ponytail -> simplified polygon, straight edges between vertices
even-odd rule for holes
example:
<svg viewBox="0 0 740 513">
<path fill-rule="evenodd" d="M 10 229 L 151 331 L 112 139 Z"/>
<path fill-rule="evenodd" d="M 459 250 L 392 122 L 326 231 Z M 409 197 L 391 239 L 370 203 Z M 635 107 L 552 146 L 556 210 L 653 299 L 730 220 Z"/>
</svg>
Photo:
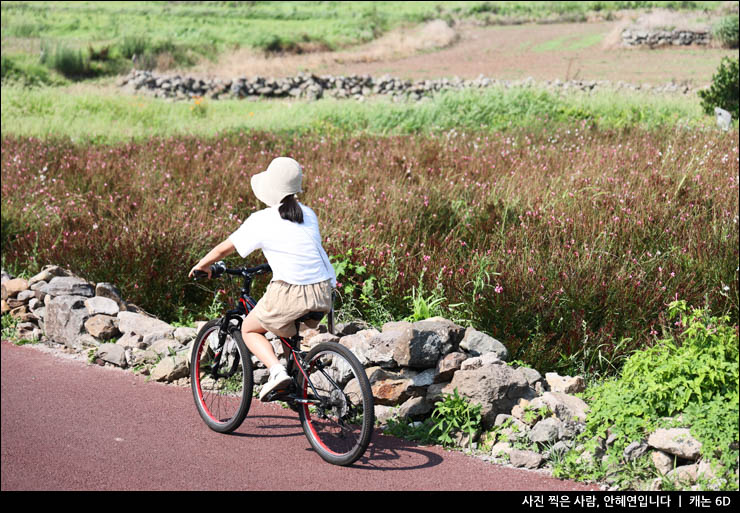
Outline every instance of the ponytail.
<svg viewBox="0 0 740 513">
<path fill-rule="evenodd" d="M 282 200 L 278 210 L 282 219 L 288 220 L 299 224 L 303 223 L 303 212 L 297 200 L 293 194 L 287 196 Z"/>
</svg>

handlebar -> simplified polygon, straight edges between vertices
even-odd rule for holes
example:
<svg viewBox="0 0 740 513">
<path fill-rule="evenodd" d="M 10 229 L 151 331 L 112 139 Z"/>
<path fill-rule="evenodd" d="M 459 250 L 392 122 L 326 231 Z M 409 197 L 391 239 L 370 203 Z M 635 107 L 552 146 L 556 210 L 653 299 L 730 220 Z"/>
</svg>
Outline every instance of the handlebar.
<svg viewBox="0 0 740 513">
<path fill-rule="evenodd" d="M 230 269 L 226 267 L 224 261 L 220 261 L 210 265 L 211 274 L 211 278 L 217 278 L 224 274 L 224 273 L 239 276 L 250 277 L 271 272 L 271 268 L 269 264 L 265 263 L 252 268 L 240 268 Z M 193 273 L 194 280 L 205 278 L 209 275 L 205 272 L 196 270 Z"/>
</svg>

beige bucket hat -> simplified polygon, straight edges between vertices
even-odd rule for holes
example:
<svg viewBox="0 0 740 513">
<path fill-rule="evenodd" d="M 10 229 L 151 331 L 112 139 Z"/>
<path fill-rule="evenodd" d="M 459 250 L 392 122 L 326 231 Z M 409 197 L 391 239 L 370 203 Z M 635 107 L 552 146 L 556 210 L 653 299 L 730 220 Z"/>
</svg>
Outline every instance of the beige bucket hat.
<svg viewBox="0 0 740 513">
<path fill-rule="evenodd" d="M 271 207 L 278 205 L 285 196 L 302 192 L 302 168 L 296 160 L 288 157 L 279 157 L 272 160 L 266 171 L 264 171 L 251 177 L 251 186 L 254 193 L 259 200 Z"/>
</svg>

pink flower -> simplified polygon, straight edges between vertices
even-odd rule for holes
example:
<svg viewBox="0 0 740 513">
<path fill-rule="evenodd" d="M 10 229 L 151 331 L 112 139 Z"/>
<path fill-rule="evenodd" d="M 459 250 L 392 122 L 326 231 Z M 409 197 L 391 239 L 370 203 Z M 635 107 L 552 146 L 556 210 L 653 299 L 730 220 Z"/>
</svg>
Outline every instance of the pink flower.
<svg viewBox="0 0 740 513">
<path fill-rule="evenodd" d="M 503 290 L 503 289 L 498 283 L 494 289 L 494 291 L 498 294 L 500 294 Z"/>
</svg>

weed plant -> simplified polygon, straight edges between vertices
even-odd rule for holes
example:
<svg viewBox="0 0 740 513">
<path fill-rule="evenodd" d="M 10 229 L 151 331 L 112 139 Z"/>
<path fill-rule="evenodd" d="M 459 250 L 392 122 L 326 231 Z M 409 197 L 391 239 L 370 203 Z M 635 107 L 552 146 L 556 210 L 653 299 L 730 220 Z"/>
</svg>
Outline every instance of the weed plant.
<svg viewBox="0 0 740 513">
<path fill-rule="evenodd" d="M 692 435 L 702 443 L 702 458 L 710 462 L 717 477 L 722 478 L 721 487 L 736 487 L 738 454 L 738 408 L 739 396 L 737 323 L 730 321 L 729 316 L 714 316 L 705 308 L 690 308 L 684 300 L 671 303 L 663 337 L 650 347 L 635 352 L 629 358 L 618 376 L 593 385 L 585 392 L 590 408 L 582 442 L 592 449 L 597 438 L 614 440 L 607 449 L 606 460 L 595 466 L 582 461 L 575 451 L 563 460 L 563 465 L 557 468 L 557 475 L 582 475 L 587 466 L 596 478 L 603 478 L 608 469 L 624 464 L 622 453 L 629 443 L 643 440 L 658 427 L 686 426 L 691 428 Z"/>
<path fill-rule="evenodd" d="M 404 419 L 391 418 L 387 423 L 385 431 L 389 434 L 426 444 L 437 444 L 449 447 L 458 446 L 461 439 L 471 444 L 481 429 L 481 405 L 472 403 L 469 399 L 459 394 L 457 388 L 452 393 L 443 395 L 442 399 L 436 403 L 435 407 L 430 417 L 422 422 L 411 423 Z"/>
<path fill-rule="evenodd" d="M 740 17 L 736 12 L 736 14 L 723 17 L 717 25 L 713 29 L 713 35 L 725 48 L 738 48 L 739 42 L 739 32 L 738 23 L 740 23 Z"/>
</svg>

